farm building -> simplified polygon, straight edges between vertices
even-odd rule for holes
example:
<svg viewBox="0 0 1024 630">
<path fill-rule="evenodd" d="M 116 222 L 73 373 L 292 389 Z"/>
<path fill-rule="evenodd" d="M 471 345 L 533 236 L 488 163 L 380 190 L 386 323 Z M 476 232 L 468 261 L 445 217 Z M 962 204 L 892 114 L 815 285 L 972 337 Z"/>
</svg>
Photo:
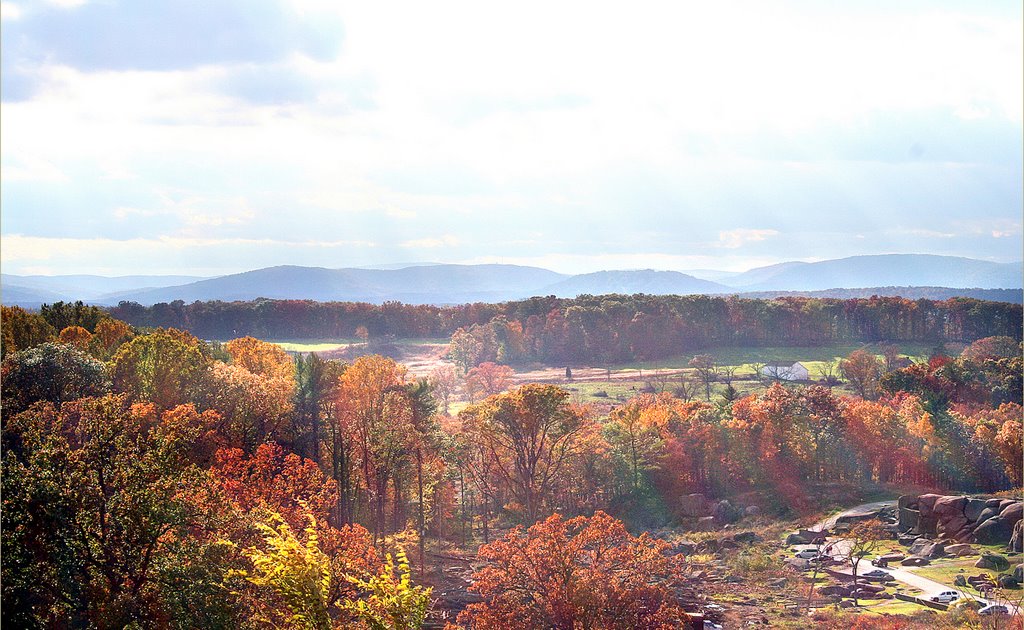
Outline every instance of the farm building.
<svg viewBox="0 0 1024 630">
<path fill-rule="evenodd" d="M 791 363 L 770 363 L 765 365 L 761 370 L 761 375 L 771 378 L 790 381 L 809 380 L 809 372 L 806 366 L 799 362 Z"/>
</svg>

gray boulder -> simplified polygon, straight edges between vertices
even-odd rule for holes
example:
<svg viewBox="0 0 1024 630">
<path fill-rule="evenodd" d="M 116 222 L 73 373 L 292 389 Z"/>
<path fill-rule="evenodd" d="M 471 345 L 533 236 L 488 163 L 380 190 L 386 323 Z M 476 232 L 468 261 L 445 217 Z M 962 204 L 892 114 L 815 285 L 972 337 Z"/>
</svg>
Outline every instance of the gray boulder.
<svg viewBox="0 0 1024 630">
<path fill-rule="evenodd" d="M 998 577 L 998 583 L 1001 588 L 1008 589 L 1015 589 L 1019 586 L 1019 582 L 1014 576 L 1007 574 L 1003 574 Z"/>
<path fill-rule="evenodd" d="M 1010 565 L 1008 560 L 1003 556 L 996 554 L 982 554 L 981 558 L 974 565 L 976 568 L 987 569 L 998 571 L 1004 571 L 1009 569 Z"/>
<path fill-rule="evenodd" d="M 1024 582 L 1024 562 L 1016 565 L 1014 569 L 1013 576 L 1020 582 Z"/>
<path fill-rule="evenodd" d="M 924 539 L 918 539 L 909 549 L 911 555 L 932 559 L 945 556 L 945 548 L 943 544 L 937 543 Z"/>
<path fill-rule="evenodd" d="M 960 543 L 952 545 L 946 546 L 945 550 L 947 554 L 958 557 L 977 554 L 978 550 L 969 544 Z"/>
<path fill-rule="evenodd" d="M 926 558 L 915 556 L 910 556 L 902 560 L 900 564 L 904 566 L 927 566 L 931 561 Z"/>
<path fill-rule="evenodd" d="M 945 520 L 951 517 L 963 516 L 965 507 L 968 501 L 968 497 L 964 496 L 943 496 L 936 500 L 932 507 L 932 512 L 940 518 L 940 520 Z"/>
<path fill-rule="evenodd" d="M 762 539 L 760 536 L 753 532 L 741 532 L 733 535 L 731 539 L 738 543 L 745 543 L 749 544 L 761 541 Z"/>
<path fill-rule="evenodd" d="M 981 499 L 971 498 L 965 504 L 963 511 L 964 516 L 971 522 L 977 522 L 981 513 L 986 508 L 987 502 Z"/>
<path fill-rule="evenodd" d="M 1002 515 L 998 515 L 983 522 L 975 528 L 973 536 L 975 542 L 982 544 L 995 544 L 1006 543 L 1010 541 L 1013 534 L 1014 527 L 1016 523 L 1003 519 Z"/>
<path fill-rule="evenodd" d="M 827 597 L 845 597 L 849 595 L 850 589 L 846 587 L 838 585 L 829 585 L 817 589 L 818 593 Z"/>
<path fill-rule="evenodd" d="M 680 513 L 685 517 L 701 517 L 711 515 L 711 505 L 703 494 L 695 493 L 681 497 L 680 502 Z"/>
<path fill-rule="evenodd" d="M 976 523 L 981 523 L 993 517 L 998 515 L 1000 511 L 998 505 L 992 506 L 988 506 L 983 509 L 979 514 L 975 520 Z"/>
<path fill-rule="evenodd" d="M 785 544 L 788 546 L 792 545 L 805 544 L 809 544 L 807 540 L 803 537 L 797 533 L 790 533 L 785 540 Z"/>
<path fill-rule="evenodd" d="M 959 573 L 954 579 L 953 585 L 960 587 L 968 586 L 964 575 Z"/>
<path fill-rule="evenodd" d="M 712 514 L 716 522 L 722 524 L 735 522 L 742 516 L 742 512 L 728 501 L 723 499 L 716 504 L 713 509 Z"/>
</svg>

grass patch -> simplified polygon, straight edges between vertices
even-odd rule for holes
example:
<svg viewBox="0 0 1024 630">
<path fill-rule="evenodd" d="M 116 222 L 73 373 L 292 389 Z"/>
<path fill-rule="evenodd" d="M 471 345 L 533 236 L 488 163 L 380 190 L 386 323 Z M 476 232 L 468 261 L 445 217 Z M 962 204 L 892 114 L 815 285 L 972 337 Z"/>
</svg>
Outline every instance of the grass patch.
<svg viewBox="0 0 1024 630">
<path fill-rule="evenodd" d="M 318 342 L 314 341 L 277 341 L 271 342 L 289 352 L 324 352 L 343 348 L 355 341 L 350 340 L 343 341 L 322 341 Z"/>
<path fill-rule="evenodd" d="M 653 369 L 657 368 L 676 369 L 688 367 L 688 362 L 696 354 L 708 354 L 714 357 L 719 365 L 737 367 L 740 375 L 752 373 L 752 364 L 770 362 L 802 362 L 809 367 L 812 378 L 816 377 L 815 370 L 826 362 L 845 357 L 855 350 L 863 349 L 874 353 L 882 358 L 882 344 L 842 343 L 817 346 L 747 346 L 733 347 L 727 346 L 707 348 L 655 361 L 629 362 L 612 367 L 615 369 Z M 927 359 L 934 347 L 933 343 L 899 343 L 900 353 L 917 361 Z"/>
<path fill-rule="evenodd" d="M 911 602 L 906 602 L 895 598 L 890 600 L 862 600 L 862 604 L 866 612 L 893 615 L 910 615 L 927 608 L 925 606 Z"/>
</svg>

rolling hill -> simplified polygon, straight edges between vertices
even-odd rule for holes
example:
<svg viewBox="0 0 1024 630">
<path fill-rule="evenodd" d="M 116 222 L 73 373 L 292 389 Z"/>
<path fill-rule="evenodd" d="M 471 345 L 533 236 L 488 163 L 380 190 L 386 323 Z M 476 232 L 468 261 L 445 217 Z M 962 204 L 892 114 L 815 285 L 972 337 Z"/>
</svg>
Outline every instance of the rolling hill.
<svg viewBox="0 0 1024 630">
<path fill-rule="evenodd" d="M 959 257 L 915 254 L 891 254 L 887 255 L 859 256 L 811 263 L 794 262 L 758 268 L 730 277 L 727 281 L 730 286 L 748 291 L 775 291 L 784 290 L 807 291 L 840 288 L 893 286 L 935 286 L 958 288 L 1012 289 L 1022 287 L 1022 272 L 1020 263 L 999 263 Z"/>
<path fill-rule="evenodd" d="M 752 297 L 801 293 L 822 296 L 900 295 L 941 299 L 956 295 L 1019 302 L 1017 295 L 1023 285 L 1021 263 L 1000 263 L 946 256 L 903 254 L 895 255 L 861 256 L 817 262 L 788 262 L 738 273 L 702 270 L 700 275 L 719 278 L 713 281 L 674 271 L 634 270 L 610 270 L 571 276 L 536 267 L 491 264 L 485 265 L 421 264 L 333 269 L 319 267 L 277 266 L 207 279 L 190 276 L 18 276 L 2 275 L 2 303 L 36 308 L 44 302 L 79 300 L 107 306 L 130 300 L 145 305 L 176 301 L 244 301 L 258 298 L 372 302 L 397 301 L 413 304 L 448 304 L 503 301 L 550 295 L 573 297 L 582 294 L 739 294 Z"/>
<path fill-rule="evenodd" d="M 693 276 L 673 271 L 655 271 L 650 269 L 631 271 L 604 271 L 573 276 L 544 288 L 540 291 L 540 295 L 554 295 L 560 297 L 575 297 L 582 294 L 598 295 L 614 293 L 627 294 L 639 293 L 654 294 L 712 294 L 729 293 L 733 291 L 730 287 L 714 282 L 699 279 Z"/>
</svg>

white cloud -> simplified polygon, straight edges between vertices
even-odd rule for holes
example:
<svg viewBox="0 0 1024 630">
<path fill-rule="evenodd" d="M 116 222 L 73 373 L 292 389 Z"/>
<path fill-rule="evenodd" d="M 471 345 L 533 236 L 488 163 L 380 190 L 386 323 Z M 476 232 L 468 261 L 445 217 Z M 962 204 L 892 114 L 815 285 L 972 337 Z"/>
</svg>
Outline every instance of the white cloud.
<svg viewBox="0 0 1024 630">
<path fill-rule="evenodd" d="M 409 240 L 399 243 L 399 247 L 416 249 L 419 248 L 430 248 L 453 247 L 460 245 L 459 237 L 449 234 L 442 235 L 444 236 Z"/>
<path fill-rule="evenodd" d="M 770 229 L 755 229 L 740 228 L 731 230 L 719 232 L 717 246 L 724 248 L 731 249 L 739 248 L 748 243 L 764 241 L 779 234 L 778 230 Z"/>
<path fill-rule="evenodd" d="M 311 230 L 324 226 L 363 244 L 384 242 L 372 222 L 397 227 L 395 239 L 404 248 L 452 248 L 451 256 L 472 257 L 490 229 L 483 216 L 512 217 L 523 226 L 574 224 L 553 238 L 606 246 L 596 235 L 640 239 L 628 213 L 649 203 L 669 213 L 701 214 L 702 241 L 692 251 L 725 253 L 778 236 L 775 230 L 742 228 L 807 195 L 795 184 L 814 183 L 834 200 L 907 199 L 884 181 L 821 165 L 844 160 L 818 131 L 839 129 L 858 139 L 876 114 L 903 116 L 939 111 L 1018 132 L 1022 114 L 1022 30 L 1019 16 L 1001 19 L 931 8 L 835 10 L 784 1 L 609 5 L 528 2 L 505 10 L 468 1 L 404 5 L 400 20 L 389 4 L 294 0 L 295 10 L 304 15 L 336 10 L 345 25 L 341 53 L 332 61 L 297 53 L 269 63 L 201 65 L 188 70 L 92 72 L 29 60 L 12 62 L 34 80 L 30 99 L 3 103 L 2 182 L 40 182 L 35 209 L 56 192 L 124 222 L 161 226 L 138 233 L 214 239 L 229 236 L 259 244 L 279 226 L 268 207 L 292 208 L 332 219 L 286 227 Z M 636 258 L 609 258 L 620 266 L 723 267 L 710 259 L 639 253 Z M 274 93 L 274 80 L 294 76 L 299 96 L 290 100 L 245 98 L 224 88 L 241 74 L 253 94 Z M 546 241 L 509 234 L 498 255 L 540 251 Z M 763 173 L 783 161 L 804 174 L 785 185 Z M 990 212 L 1019 214 L 1019 177 L 1014 191 L 992 193 L 1006 204 Z M 426 174 L 427 185 L 403 187 L 385 179 L 392 172 Z M 1018 227 L 996 222 L 976 228 L 997 238 L 1019 234 Z M 10 217 L 25 212 L 5 190 L 3 211 Z M 3 20 L 17 19 L 22 4 L 3 1 Z M 146 205 L 147 195 L 120 195 L 125 190 L 163 193 L 166 198 Z M 802 255 L 802 251 L 780 251 L 764 264 Z M 960 232 L 948 219 L 931 236 Z M 748 196 L 751 204 L 726 203 L 733 195 Z M 920 188 L 937 189 L 934 182 L 907 182 Z M 923 138 L 928 159 L 936 145 Z M 793 226 L 772 222 L 789 236 Z M 125 258 L 126 273 L 137 259 Z M 607 184 L 612 194 L 594 192 Z"/>
<path fill-rule="evenodd" d="M 124 268 L 124 260 L 133 261 L 129 269 L 146 270 L 156 273 L 175 273 L 175 269 L 203 269 L 203 273 L 233 273 L 258 267 L 289 263 L 296 250 L 320 257 L 317 261 L 329 261 L 339 255 L 351 256 L 353 252 L 375 247 L 375 242 L 355 240 L 330 240 L 285 241 L 270 239 L 178 237 L 144 238 L 118 240 L 112 239 L 52 238 L 16 235 L 3 235 L 3 246 L 0 250 L 0 260 L 8 273 L 23 273 L 28 269 L 39 269 L 42 262 L 49 269 L 63 269 L 62 273 L 109 273 L 110 269 Z M 249 263 L 256 251 L 264 264 L 254 265 Z"/>
<path fill-rule="evenodd" d="M 22 11 L 19 5 L 18 5 L 13 2 L 4 1 L 0 3 L 0 20 L 18 20 L 22 15 Z"/>
</svg>

